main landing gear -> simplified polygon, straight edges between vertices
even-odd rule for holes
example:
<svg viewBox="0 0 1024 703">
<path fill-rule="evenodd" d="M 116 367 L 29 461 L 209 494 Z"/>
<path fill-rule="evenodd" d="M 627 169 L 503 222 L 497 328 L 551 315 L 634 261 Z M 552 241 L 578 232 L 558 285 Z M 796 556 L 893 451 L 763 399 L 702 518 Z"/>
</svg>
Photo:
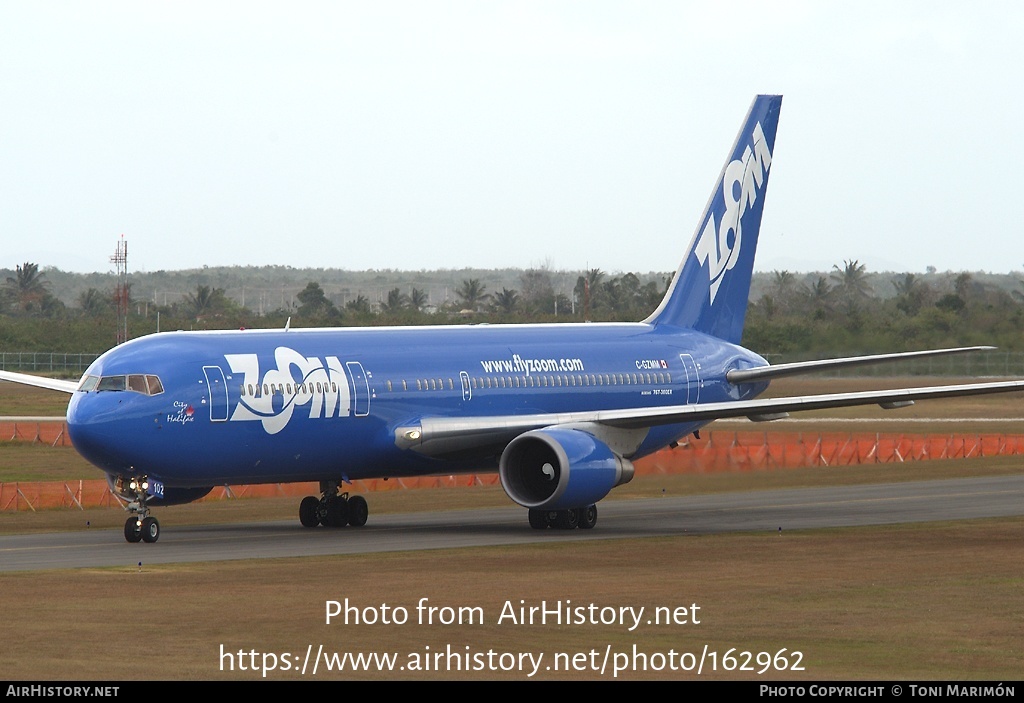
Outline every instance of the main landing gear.
<svg viewBox="0 0 1024 703">
<path fill-rule="evenodd" d="M 554 511 L 534 509 L 529 509 L 529 523 L 532 528 L 542 530 L 547 528 L 562 529 L 566 530 L 578 528 L 583 529 L 592 529 L 597 524 L 597 505 L 590 505 L 585 507 Z"/>
<path fill-rule="evenodd" d="M 368 518 L 368 503 L 361 495 L 351 495 L 347 492 L 338 493 L 339 483 L 334 481 L 324 481 L 319 484 L 322 497 L 308 496 L 301 501 L 299 512 L 300 522 L 304 527 L 311 528 L 321 525 L 328 527 L 343 527 L 347 525 L 358 527 L 364 526 Z"/>
<path fill-rule="evenodd" d="M 132 543 L 137 543 L 141 541 L 148 543 L 154 543 L 158 540 L 160 533 L 160 526 L 157 519 L 149 515 L 147 501 L 148 477 L 132 477 L 130 478 L 118 478 L 116 487 L 122 495 L 129 497 L 129 501 L 125 507 L 132 515 L 127 520 L 124 526 L 124 535 L 127 542 Z"/>
</svg>

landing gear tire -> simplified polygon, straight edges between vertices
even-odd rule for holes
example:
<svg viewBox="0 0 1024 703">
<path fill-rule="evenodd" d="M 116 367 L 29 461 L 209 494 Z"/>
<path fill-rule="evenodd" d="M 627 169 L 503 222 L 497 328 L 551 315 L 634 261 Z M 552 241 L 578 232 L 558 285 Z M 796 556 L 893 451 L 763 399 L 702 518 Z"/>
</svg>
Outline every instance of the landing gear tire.
<svg viewBox="0 0 1024 703">
<path fill-rule="evenodd" d="M 127 542 L 136 543 L 143 541 L 150 543 L 154 543 L 158 540 L 160 532 L 160 526 L 157 520 L 149 515 L 148 498 L 149 481 L 148 477 L 135 475 L 123 476 L 110 476 L 109 482 L 111 488 L 128 501 L 125 508 L 132 515 L 125 522 L 124 535 Z"/>
<path fill-rule="evenodd" d="M 349 525 L 356 527 L 364 526 L 367 521 L 369 510 L 365 497 L 344 492 L 339 493 L 340 481 L 320 481 L 321 497 L 309 496 L 300 501 L 299 514 L 300 522 L 304 527 L 311 528 L 321 525 L 328 527 L 340 528 Z"/>
<path fill-rule="evenodd" d="M 539 530 L 544 530 L 549 526 L 548 511 L 535 509 L 530 509 L 528 512 L 528 517 L 531 528 Z"/>
<path fill-rule="evenodd" d="M 557 517 L 555 523 L 556 528 L 567 530 L 574 529 L 579 526 L 579 519 L 580 510 L 575 508 L 557 511 Z"/>
<path fill-rule="evenodd" d="M 154 517 L 150 516 L 143 519 L 141 527 L 141 537 L 144 542 L 149 543 L 154 543 L 159 539 L 160 531 L 159 521 Z"/>
<path fill-rule="evenodd" d="M 307 496 L 301 501 L 299 511 L 300 523 L 307 528 L 316 528 L 320 523 L 320 519 L 318 511 L 320 500 L 313 496 Z"/>
<path fill-rule="evenodd" d="M 597 509 L 596 505 L 590 505 L 583 508 L 579 509 L 579 523 L 578 527 L 581 529 L 592 529 L 595 527 L 597 520 Z"/>
<path fill-rule="evenodd" d="M 348 525 L 355 527 L 360 527 L 366 524 L 368 517 L 368 505 L 366 500 L 362 496 L 356 495 L 348 498 Z"/>
<path fill-rule="evenodd" d="M 344 497 L 338 496 L 328 501 L 326 508 L 326 514 L 322 524 L 329 527 L 343 527 L 348 524 L 349 518 L 349 507 L 348 502 Z"/>
<path fill-rule="evenodd" d="M 132 516 L 126 522 L 124 528 L 124 535 L 127 542 L 132 543 L 137 543 L 141 541 L 143 535 L 138 518 Z"/>
</svg>

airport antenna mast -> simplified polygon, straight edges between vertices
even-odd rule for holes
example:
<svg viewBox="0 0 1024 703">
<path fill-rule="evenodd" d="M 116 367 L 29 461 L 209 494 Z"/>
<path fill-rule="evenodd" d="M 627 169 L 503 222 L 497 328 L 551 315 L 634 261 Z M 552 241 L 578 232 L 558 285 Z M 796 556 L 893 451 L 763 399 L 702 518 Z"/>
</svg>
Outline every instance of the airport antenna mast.
<svg viewBox="0 0 1024 703">
<path fill-rule="evenodd" d="M 127 326 L 128 314 L 129 290 L 127 279 L 127 243 L 122 233 L 114 255 L 110 257 L 110 261 L 115 264 L 117 272 L 117 284 L 115 292 L 115 301 L 117 313 L 116 346 L 127 342 L 128 334 Z"/>
</svg>

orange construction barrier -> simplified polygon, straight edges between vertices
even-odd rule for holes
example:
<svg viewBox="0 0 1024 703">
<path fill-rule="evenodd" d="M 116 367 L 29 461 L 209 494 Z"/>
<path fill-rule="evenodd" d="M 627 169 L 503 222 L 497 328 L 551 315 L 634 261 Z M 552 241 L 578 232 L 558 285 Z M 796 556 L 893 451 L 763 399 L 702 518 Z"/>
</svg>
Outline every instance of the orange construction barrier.
<svg viewBox="0 0 1024 703">
<path fill-rule="evenodd" d="M 0 420 L 0 440 L 7 441 L 23 441 L 35 443 L 45 443 L 51 446 L 72 446 L 67 434 L 66 424 L 61 421 L 45 421 L 27 419 L 23 420 Z"/>
<path fill-rule="evenodd" d="M 735 471 L 882 463 L 1024 454 L 1024 435 L 980 434 L 923 435 L 871 433 L 827 433 L 737 432 L 717 431 L 708 433 L 700 439 L 693 438 L 673 449 L 662 450 L 636 463 L 638 475 L 681 472 Z"/>
<path fill-rule="evenodd" d="M 763 470 L 823 466 L 836 466 L 1024 454 L 1024 435 L 978 434 L 923 435 L 870 433 L 811 433 L 716 431 L 706 433 L 699 439 L 693 438 L 673 449 L 665 449 L 636 462 L 637 475 Z M 105 479 L 66 482 L 26 482 L 0 483 L 0 510 L 34 510 L 54 508 L 121 507 L 122 501 L 110 491 Z M 423 488 L 449 488 L 499 485 L 497 473 L 359 480 L 354 482 L 355 490 L 365 492 Z M 315 495 L 319 491 L 316 483 L 218 486 L 202 500 Z M 66 429 L 63 423 L 20 421 L 0 423 L 0 438 L 62 446 L 66 441 Z"/>
</svg>

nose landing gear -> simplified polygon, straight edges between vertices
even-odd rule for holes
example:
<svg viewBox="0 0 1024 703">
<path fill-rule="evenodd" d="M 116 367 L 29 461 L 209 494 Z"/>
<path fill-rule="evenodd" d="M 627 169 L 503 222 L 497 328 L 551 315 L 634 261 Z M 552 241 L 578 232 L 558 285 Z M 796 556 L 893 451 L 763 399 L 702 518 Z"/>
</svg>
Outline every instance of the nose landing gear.
<svg viewBox="0 0 1024 703">
<path fill-rule="evenodd" d="M 124 535 L 127 542 L 132 543 L 137 543 L 141 541 L 148 543 L 154 543 L 158 540 L 160 533 L 160 526 L 158 520 L 154 517 L 149 515 L 149 509 L 147 503 L 147 490 L 149 486 L 147 477 L 134 477 L 128 478 L 118 477 L 115 482 L 115 488 L 119 494 L 129 499 L 125 508 L 133 515 L 127 519 L 124 528 Z"/>
</svg>

